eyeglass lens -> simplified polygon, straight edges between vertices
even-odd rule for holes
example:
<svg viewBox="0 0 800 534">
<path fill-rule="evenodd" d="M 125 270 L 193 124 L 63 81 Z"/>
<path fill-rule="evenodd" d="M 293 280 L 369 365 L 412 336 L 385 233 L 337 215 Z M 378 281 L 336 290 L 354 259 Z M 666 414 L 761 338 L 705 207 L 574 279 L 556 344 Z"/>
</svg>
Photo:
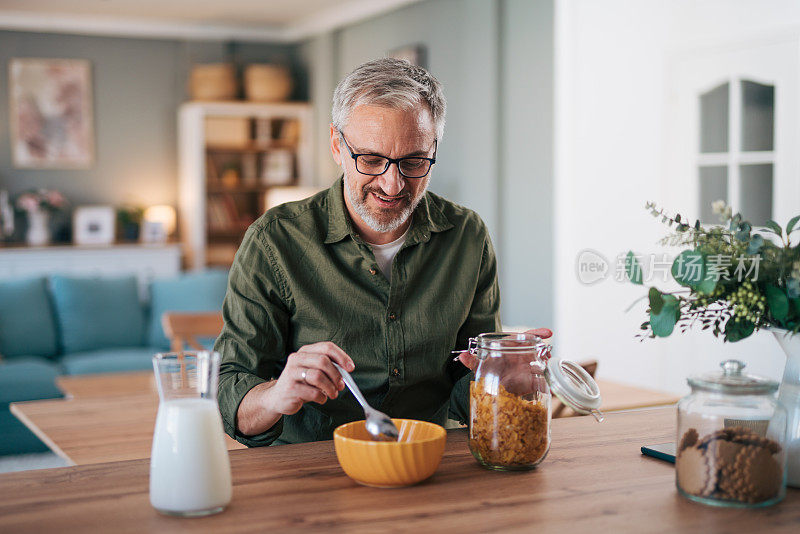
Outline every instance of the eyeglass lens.
<svg viewBox="0 0 800 534">
<path fill-rule="evenodd" d="M 389 160 L 385 157 L 370 155 L 361 155 L 356 158 L 357 170 L 363 174 L 378 175 L 388 170 Z M 404 176 L 412 178 L 417 177 L 422 177 L 426 175 L 431 164 L 429 160 L 422 158 L 403 158 L 398 163 L 399 170 Z"/>
</svg>

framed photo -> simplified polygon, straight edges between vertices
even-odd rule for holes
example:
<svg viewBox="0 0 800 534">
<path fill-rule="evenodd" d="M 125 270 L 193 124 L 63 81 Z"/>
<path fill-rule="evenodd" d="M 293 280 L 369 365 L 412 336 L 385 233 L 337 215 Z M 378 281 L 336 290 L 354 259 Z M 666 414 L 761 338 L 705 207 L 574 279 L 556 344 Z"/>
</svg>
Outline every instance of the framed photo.
<svg viewBox="0 0 800 534">
<path fill-rule="evenodd" d="M 388 56 L 395 59 L 405 60 L 412 64 L 425 68 L 427 68 L 427 64 L 426 49 L 424 45 L 420 44 L 414 44 L 395 49 L 389 52 Z"/>
<path fill-rule="evenodd" d="M 141 241 L 144 243 L 164 243 L 167 241 L 168 237 L 166 229 L 163 223 L 159 221 L 151 221 L 145 220 L 142 222 L 141 237 Z"/>
<path fill-rule="evenodd" d="M 73 242 L 78 245 L 107 245 L 113 243 L 115 235 L 115 224 L 116 220 L 114 207 L 108 206 L 83 206 L 75 209 L 73 213 Z"/>
<path fill-rule="evenodd" d="M 88 168 L 93 164 L 94 153 L 92 99 L 90 63 L 86 60 L 67 59 L 12 58 L 9 63 L 9 81 L 11 149 L 14 166 L 18 168 Z"/>
</svg>

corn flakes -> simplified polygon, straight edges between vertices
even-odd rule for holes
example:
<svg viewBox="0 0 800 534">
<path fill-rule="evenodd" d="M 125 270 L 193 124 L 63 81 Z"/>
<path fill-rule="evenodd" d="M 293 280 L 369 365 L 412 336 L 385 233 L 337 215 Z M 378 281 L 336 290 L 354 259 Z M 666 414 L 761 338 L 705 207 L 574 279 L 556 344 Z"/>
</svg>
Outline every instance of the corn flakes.
<svg viewBox="0 0 800 534">
<path fill-rule="evenodd" d="M 484 380 L 470 383 L 471 409 L 470 448 L 482 463 L 499 467 L 532 466 L 542 460 L 549 448 L 549 420 L 548 407 L 541 401 L 529 401 L 507 391 L 502 385 L 498 385 L 498 394 L 488 393 L 484 386 Z"/>
</svg>

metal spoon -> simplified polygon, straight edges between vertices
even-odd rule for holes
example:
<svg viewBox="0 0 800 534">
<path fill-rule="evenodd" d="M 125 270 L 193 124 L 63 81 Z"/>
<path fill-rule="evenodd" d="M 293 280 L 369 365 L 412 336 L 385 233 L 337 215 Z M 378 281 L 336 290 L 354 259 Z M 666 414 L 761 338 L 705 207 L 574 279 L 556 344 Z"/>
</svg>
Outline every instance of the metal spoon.
<svg viewBox="0 0 800 534">
<path fill-rule="evenodd" d="M 363 396 L 355 382 L 349 373 L 336 363 L 332 362 L 342 376 L 345 383 L 360 404 L 364 410 L 365 416 L 366 429 L 375 441 L 397 441 L 399 436 L 398 429 L 389 417 L 385 414 L 371 407 Z"/>
</svg>

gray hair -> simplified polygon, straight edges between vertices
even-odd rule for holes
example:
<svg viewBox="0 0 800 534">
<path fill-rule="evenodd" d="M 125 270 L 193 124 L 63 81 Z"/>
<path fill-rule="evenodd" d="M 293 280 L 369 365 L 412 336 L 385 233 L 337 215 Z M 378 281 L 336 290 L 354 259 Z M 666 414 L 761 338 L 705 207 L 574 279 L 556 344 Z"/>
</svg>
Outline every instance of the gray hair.
<svg viewBox="0 0 800 534">
<path fill-rule="evenodd" d="M 442 139 L 445 123 L 446 103 L 441 84 L 425 69 L 405 61 L 391 58 L 382 58 L 362 64 L 341 80 L 334 91 L 332 109 L 332 121 L 335 128 L 343 129 L 353 108 L 359 105 L 370 104 L 397 109 L 409 109 L 423 102 L 429 107 L 435 125 L 437 139 Z"/>
</svg>

